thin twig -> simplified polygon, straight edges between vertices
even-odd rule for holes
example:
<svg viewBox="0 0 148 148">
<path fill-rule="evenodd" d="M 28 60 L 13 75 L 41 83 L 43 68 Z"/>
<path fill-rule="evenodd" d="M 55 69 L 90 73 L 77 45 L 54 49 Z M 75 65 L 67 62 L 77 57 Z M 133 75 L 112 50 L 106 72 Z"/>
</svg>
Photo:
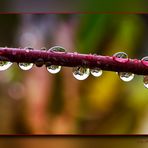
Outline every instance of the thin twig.
<svg viewBox="0 0 148 148">
<path fill-rule="evenodd" d="M 58 65 L 70 67 L 74 67 L 79 66 L 86 67 L 91 69 L 95 68 L 99 68 L 103 70 L 109 71 L 122 72 L 130 72 L 139 75 L 148 75 L 148 62 L 139 60 L 137 59 L 130 59 L 116 58 L 113 56 L 104 56 L 93 54 L 81 54 L 74 52 L 75 53 L 65 52 L 56 52 L 44 50 L 37 50 L 33 49 L 33 50 L 18 48 L 7 48 L 1 47 L 0 50 L 0 61 L 7 61 L 19 63 L 22 62 L 30 63 L 34 63 L 39 66 L 42 66 L 44 63 L 46 66 L 53 65 Z"/>
</svg>

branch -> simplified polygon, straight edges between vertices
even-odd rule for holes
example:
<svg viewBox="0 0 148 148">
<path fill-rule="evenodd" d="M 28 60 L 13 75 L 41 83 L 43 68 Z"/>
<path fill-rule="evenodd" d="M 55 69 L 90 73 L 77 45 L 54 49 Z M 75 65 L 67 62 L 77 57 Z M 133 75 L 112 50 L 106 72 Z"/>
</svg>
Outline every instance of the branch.
<svg viewBox="0 0 148 148">
<path fill-rule="evenodd" d="M 148 61 L 144 61 L 136 59 L 129 59 L 117 58 L 113 56 L 104 56 L 92 54 L 81 54 L 74 52 L 75 53 L 65 52 L 56 52 L 44 50 L 37 50 L 33 49 L 33 50 L 17 48 L 7 48 L 1 47 L 0 50 L 0 61 L 7 61 L 19 63 L 25 62 L 26 63 L 33 63 L 37 65 L 39 67 L 43 65 L 44 63 L 46 66 L 53 65 L 57 65 L 70 67 L 74 67 L 78 66 L 87 67 L 91 69 L 95 68 L 99 68 L 103 70 L 109 71 L 122 72 L 130 72 L 139 75 L 148 75 Z"/>
</svg>

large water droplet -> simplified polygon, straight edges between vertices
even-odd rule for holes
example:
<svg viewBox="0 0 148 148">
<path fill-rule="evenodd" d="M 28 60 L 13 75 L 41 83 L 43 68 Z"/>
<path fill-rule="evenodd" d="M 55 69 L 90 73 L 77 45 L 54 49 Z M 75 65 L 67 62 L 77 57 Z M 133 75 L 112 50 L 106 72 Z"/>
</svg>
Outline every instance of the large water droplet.
<svg viewBox="0 0 148 148">
<path fill-rule="evenodd" d="M 33 63 L 20 63 L 18 64 L 21 69 L 24 70 L 29 70 L 33 67 Z M 27 53 L 28 52 L 29 54 L 29 50 L 30 51 L 35 49 L 32 47 L 25 47 Z"/>
<path fill-rule="evenodd" d="M 141 59 L 141 62 L 144 64 L 142 65 L 148 66 L 148 56 L 144 57 Z"/>
<path fill-rule="evenodd" d="M 89 68 L 85 68 L 81 67 L 77 66 L 79 67 L 74 67 L 73 70 L 73 75 L 76 79 L 81 80 L 83 80 L 87 78 L 90 74 L 90 69 Z"/>
<path fill-rule="evenodd" d="M 3 71 L 9 68 L 12 64 L 11 62 L 5 61 L 0 61 L 0 71 Z"/>
<path fill-rule="evenodd" d="M 143 77 L 144 86 L 147 88 L 148 88 L 148 75 L 147 75 Z"/>
<path fill-rule="evenodd" d="M 18 64 L 21 69 L 24 70 L 29 70 L 33 67 L 33 63 L 20 63 Z"/>
<path fill-rule="evenodd" d="M 51 66 L 47 66 L 47 69 L 50 73 L 54 74 L 58 73 L 61 69 L 61 66 L 55 65 L 49 65 Z M 55 46 L 51 48 L 50 47 L 49 51 L 54 52 L 65 52 L 66 51 L 65 48 L 64 48 L 60 46 Z"/>
<path fill-rule="evenodd" d="M 91 71 L 90 71 L 93 76 L 98 77 L 102 75 L 102 70 L 99 68 L 93 68 L 95 69 L 91 69 Z"/>
<path fill-rule="evenodd" d="M 118 58 L 128 58 L 128 55 L 124 52 L 118 52 L 113 55 L 114 56 Z"/>
<path fill-rule="evenodd" d="M 118 74 L 121 80 L 126 81 L 124 82 L 129 82 L 130 81 L 134 78 L 134 74 L 129 72 L 118 72 Z"/>
<path fill-rule="evenodd" d="M 55 46 L 51 48 L 50 47 L 49 51 L 56 52 L 66 52 L 65 48 L 64 48 L 60 46 Z"/>
<path fill-rule="evenodd" d="M 53 74 L 56 74 L 57 73 L 61 70 L 61 66 L 53 65 L 49 66 L 47 66 L 48 73 L 49 72 Z"/>
<path fill-rule="evenodd" d="M 114 54 L 113 57 L 114 60 L 121 63 L 126 63 L 128 60 L 128 55 L 126 53 L 122 52 L 118 52 Z"/>
</svg>

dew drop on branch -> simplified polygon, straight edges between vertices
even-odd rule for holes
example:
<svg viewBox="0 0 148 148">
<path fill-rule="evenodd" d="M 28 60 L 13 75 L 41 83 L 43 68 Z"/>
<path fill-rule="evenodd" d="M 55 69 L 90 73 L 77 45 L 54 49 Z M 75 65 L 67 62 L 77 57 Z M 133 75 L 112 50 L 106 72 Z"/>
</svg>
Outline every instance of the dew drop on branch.
<svg viewBox="0 0 148 148">
<path fill-rule="evenodd" d="M 53 74 L 57 74 L 56 73 L 60 72 L 61 68 L 61 66 L 55 65 L 50 65 L 52 66 L 47 66 L 48 73 L 49 72 Z"/>
<path fill-rule="evenodd" d="M 90 74 L 90 69 L 88 68 L 81 67 L 77 66 L 79 67 L 74 67 L 73 70 L 73 76 L 78 80 L 85 80 Z"/>
<path fill-rule="evenodd" d="M 126 53 L 122 52 L 118 52 L 113 55 L 115 61 L 122 63 L 126 63 L 128 60 L 128 55 Z M 130 81 L 134 78 L 134 74 L 129 72 L 118 72 L 118 74 L 121 80 L 126 81 L 124 82 L 129 82 Z"/>
<path fill-rule="evenodd" d="M 32 50 L 34 50 L 34 48 L 32 47 L 25 47 L 26 52 L 28 53 Z"/>
<path fill-rule="evenodd" d="M 134 78 L 134 74 L 129 72 L 118 72 L 118 74 L 121 80 L 126 81 L 124 82 L 129 82 L 130 81 Z"/>
<path fill-rule="evenodd" d="M 47 66 L 48 73 L 49 72 L 53 74 L 57 74 L 56 73 L 60 72 L 61 68 L 61 66 L 55 65 L 49 65 L 51 66 Z M 48 50 L 51 52 L 66 52 L 65 48 L 64 48 L 60 46 L 55 46 L 51 48 Z"/>
<path fill-rule="evenodd" d="M 98 77 L 102 75 L 102 70 L 99 68 L 93 68 L 95 69 L 91 69 L 90 72 L 93 76 Z"/>
<path fill-rule="evenodd" d="M 20 63 L 18 64 L 21 69 L 24 70 L 29 70 L 33 67 L 33 63 Z M 26 47 L 25 50 L 26 48 L 26 52 L 30 53 L 28 52 L 35 49 L 31 47 L 30 47 Z"/>
<path fill-rule="evenodd" d="M 144 57 L 141 59 L 141 61 L 143 65 L 148 66 L 148 56 Z"/>
<path fill-rule="evenodd" d="M 20 63 L 18 64 L 21 69 L 24 70 L 29 70 L 33 67 L 33 63 Z"/>
<path fill-rule="evenodd" d="M 34 48 L 29 46 L 30 47 L 25 47 L 26 51 L 27 49 L 30 50 L 34 50 Z"/>
<path fill-rule="evenodd" d="M 113 57 L 114 60 L 121 63 L 125 63 L 128 62 L 129 58 L 128 60 L 128 55 L 126 53 L 122 52 L 118 52 L 114 54 Z"/>
<path fill-rule="evenodd" d="M 11 62 L 7 61 L 0 61 L 0 71 L 3 71 L 9 68 L 12 64 Z"/>
<path fill-rule="evenodd" d="M 53 46 L 55 47 L 51 47 L 49 50 L 49 51 L 54 52 L 66 52 L 66 49 L 64 47 L 60 46 Z"/>
</svg>

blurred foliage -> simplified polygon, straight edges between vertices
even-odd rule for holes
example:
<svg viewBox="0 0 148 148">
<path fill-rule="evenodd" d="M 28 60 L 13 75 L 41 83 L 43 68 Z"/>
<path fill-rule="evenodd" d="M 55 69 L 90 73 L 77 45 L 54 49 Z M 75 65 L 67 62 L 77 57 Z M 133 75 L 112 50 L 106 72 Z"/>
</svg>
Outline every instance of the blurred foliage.
<svg viewBox="0 0 148 148">
<path fill-rule="evenodd" d="M 68 68 L 64 68 L 61 72 L 55 76 L 47 75 L 47 71 L 37 68 L 27 72 L 21 71 L 15 63 L 9 70 L 0 73 L 0 115 L 1 119 L 0 126 L 0 133 L 41 133 L 67 133 L 90 134 L 124 134 L 147 133 L 148 129 L 146 128 L 147 122 L 144 118 L 148 115 L 147 107 L 148 101 L 148 93 L 146 88 L 143 87 L 142 76 L 135 76 L 134 80 L 128 83 L 121 81 L 116 73 L 110 72 L 103 72 L 102 76 L 97 78 L 90 76 L 87 80 L 79 82 L 73 78 L 71 71 L 67 71 Z M 49 46 L 47 48 L 53 45 L 67 46 L 72 52 L 76 51 L 82 53 L 95 53 L 105 55 L 112 55 L 117 52 L 122 51 L 127 53 L 132 58 L 142 58 L 142 56 L 146 56 L 148 46 L 147 42 L 148 36 L 148 15 L 124 14 L 88 14 L 58 15 L 54 14 L 34 15 L 27 15 L 0 15 L 0 20 L 1 24 L 0 31 L 0 42 L 1 46 L 10 46 L 15 47 L 22 46 L 20 40 L 22 32 L 27 32 L 32 33 L 35 37 L 34 45 L 38 48 L 44 44 Z M 45 122 L 42 120 L 46 120 L 46 126 L 39 121 Z M 26 117 L 30 115 L 29 119 Z M 34 27 L 34 30 L 30 29 Z"/>
</svg>

